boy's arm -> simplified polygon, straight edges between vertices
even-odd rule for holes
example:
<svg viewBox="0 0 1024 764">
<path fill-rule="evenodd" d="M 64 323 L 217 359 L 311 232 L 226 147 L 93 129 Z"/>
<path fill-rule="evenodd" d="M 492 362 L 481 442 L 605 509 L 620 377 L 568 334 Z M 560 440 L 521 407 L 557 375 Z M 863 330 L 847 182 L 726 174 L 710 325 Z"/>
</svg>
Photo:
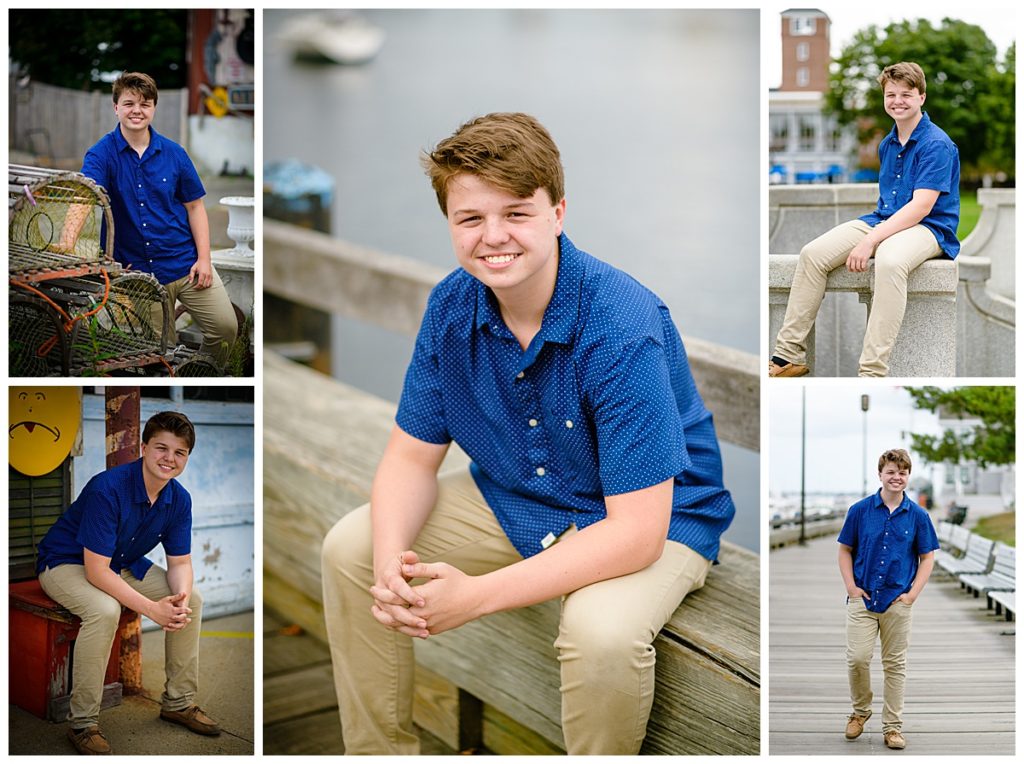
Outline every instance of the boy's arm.
<svg viewBox="0 0 1024 764">
<path fill-rule="evenodd" d="M 190 270 L 188 277 L 190 283 L 194 282 L 197 289 L 204 289 L 210 287 L 213 282 L 209 223 L 202 197 L 189 202 L 184 203 L 186 210 L 192 235 L 196 245 L 198 254 L 197 260 Z"/>
<path fill-rule="evenodd" d="M 919 188 L 915 190 L 912 199 L 890 217 L 873 228 L 863 240 L 854 247 L 847 259 L 847 270 L 861 273 L 867 269 L 868 261 L 879 244 L 891 236 L 920 223 L 931 211 L 940 194 L 939 190 Z"/>
<path fill-rule="evenodd" d="M 934 552 L 930 552 L 919 556 L 919 565 L 918 570 L 912 585 L 910 591 L 900 595 L 897 599 L 911 605 L 916 601 L 929 579 L 933 569 L 935 557 Z"/>
<path fill-rule="evenodd" d="M 838 557 L 839 567 L 849 598 L 868 598 L 869 594 L 856 585 L 853 569 L 853 558 L 852 547 L 840 543 Z"/>
<path fill-rule="evenodd" d="M 413 589 L 426 604 L 410 608 L 410 613 L 425 620 L 429 635 L 438 634 L 490 613 L 531 605 L 575 591 L 589 584 L 632 573 L 649 566 L 660 558 L 665 544 L 672 508 L 673 480 L 669 479 L 651 487 L 606 498 L 607 516 L 540 553 L 509 566 L 481 576 L 469 576 L 446 563 L 416 564 L 404 568 L 407 577 L 433 579 Z"/>
<path fill-rule="evenodd" d="M 166 558 L 167 562 L 167 581 L 172 594 L 178 595 L 185 594 L 183 604 L 187 606 L 190 599 L 194 581 L 194 572 L 190 554 L 174 556 L 168 554 Z"/>
<path fill-rule="evenodd" d="M 411 436 L 395 425 L 374 479 L 371 495 L 371 509 L 375 583 L 371 590 L 375 600 L 372 610 L 376 619 L 384 625 L 411 636 L 424 636 L 424 620 L 411 614 L 409 606 L 423 601 L 413 590 L 408 583 L 411 576 L 403 575 L 402 565 L 420 562 L 410 549 L 434 507 L 438 493 L 437 472 L 448 449 L 448 444 L 431 444 Z"/>
<path fill-rule="evenodd" d="M 89 583 L 112 597 L 125 606 L 148 617 L 167 631 L 179 630 L 189 623 L 188 615 L 192 612 L 181 600 L 180 595 L 172 594 L 154 602 L 134 589 L 110 568 L 111 557 L 101 555 L 84 548 L 84 564 L 86 579 Z"/>
</svg>

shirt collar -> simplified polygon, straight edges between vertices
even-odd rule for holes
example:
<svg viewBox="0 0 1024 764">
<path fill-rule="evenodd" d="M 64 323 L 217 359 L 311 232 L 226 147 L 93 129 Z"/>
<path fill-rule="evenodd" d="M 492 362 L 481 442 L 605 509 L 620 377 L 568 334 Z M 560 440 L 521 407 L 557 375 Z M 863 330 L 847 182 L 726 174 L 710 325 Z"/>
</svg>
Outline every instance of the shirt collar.
<svg viewBox="0 0 1024 764">
<path fill-rule="evenodd" d="M 133 464 L 131 484 L 132 486 L 132 498 L 134 502 L 144 505 L 147 508 L 159 509 L 165 506 L 170 500 L 169 481 L 159 493 L 156 501 L 151 505 L 144 481 L 142 460 L 140 456 Z"/>
<path fill-rule="evenodd" d="M 902 500 L 900 504 L 893 512 L 894 513 L 904 510 L 909 510 L 910 506 L 910 501 L 904 490 Z M 883 500 L 881 494 L 881 487 L 874 496 L 874 500 L 873 507 L 882 507 L 889 511 Z"/>
<path fill-rule="evenodd" d="M 144 152 L 143 156 L 160 151 L 162 148 L 163 137 L 150 124 L 149 128 L 150 134 L 150 144 Z M 112 132 L 118 152 L 125 151 L 123 150 L 132 148 L 121 132 L 120 127 L 120 123 L 114 127 Z"/>
<path fill-rule="evenodd" d="M 931 124 L 930 118 L 926 112 L 922 110 L 922 118 L 912 133 L 907 142 L 908 147 L 913 142 L 919 141 L 922 137 L 925 131 L 929 129 Z M 898 127 L 894 124 L 893 128 L 887 136 L 887 139 L 891 142 L 898 142 Z"/>
<path fill-rule="evenodd" d="M 543 317 L 540 331 L 537 336 L 541 340 L 567 344 L 571 339 L 579 312 L 583 275 L 583 265 L 580 251 L 576 249 L 566 234 L 562 233 L 558 238 L 559 258 L 555 289 Z M 488 324 L 492 330 L 499 327 L 503 334 L 507 332 L 498 310 L 496 300 L 490 289 L 478 280 L 475 328 L 479 329 Z"/>
</svg>

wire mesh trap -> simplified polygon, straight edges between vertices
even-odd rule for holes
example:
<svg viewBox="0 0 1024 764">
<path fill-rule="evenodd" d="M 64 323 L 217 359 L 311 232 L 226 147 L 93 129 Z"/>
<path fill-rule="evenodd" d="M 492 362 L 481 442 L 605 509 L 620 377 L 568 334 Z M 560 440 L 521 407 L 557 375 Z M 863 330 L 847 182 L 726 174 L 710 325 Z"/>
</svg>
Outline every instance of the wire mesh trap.
<svg viewBox="0 0 1024 764">
<path fill-rule="evenodd" d="M 102 188 L 80 173 L 9 164 L 9 273 L 23 277 L 30 273 L 36 282 L 55 272 L 57 278 L 86 265 L 113 264 L 113 220 L 108 197 Z M 101 230 L 105 225 L 106 235 L 101 238 Z"/>
</svg>

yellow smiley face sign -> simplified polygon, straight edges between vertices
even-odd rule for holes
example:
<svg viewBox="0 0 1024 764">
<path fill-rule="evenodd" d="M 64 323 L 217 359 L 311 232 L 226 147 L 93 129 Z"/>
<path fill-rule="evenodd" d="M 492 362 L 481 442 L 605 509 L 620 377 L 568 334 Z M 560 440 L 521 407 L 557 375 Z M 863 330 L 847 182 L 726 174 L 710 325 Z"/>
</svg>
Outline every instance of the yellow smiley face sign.
<svg viewBox="0 0 1024 764">
<path fill-rule="evenodd" d="M 59 466 L 68 455 L 75 442 L 82 415 L 81 387 L 10 387 L 9 392 L 9 464 L 20 473 L 30 476 L 40 476 L 49 473 Z"/>
</svg>

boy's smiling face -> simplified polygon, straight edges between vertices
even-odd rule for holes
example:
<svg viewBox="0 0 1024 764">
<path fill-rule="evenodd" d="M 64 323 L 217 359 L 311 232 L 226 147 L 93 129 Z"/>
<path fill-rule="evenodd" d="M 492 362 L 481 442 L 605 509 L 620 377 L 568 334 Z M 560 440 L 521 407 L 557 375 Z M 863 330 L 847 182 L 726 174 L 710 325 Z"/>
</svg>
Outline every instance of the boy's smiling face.
<svg viewBox="0 0 1024 764">
<path fill-rule="evenodd" d="M 497 296 L 551 286 L 557 273 L 557 239 L 562 230 L 565 208 L 565 199 L 552 203 L 546 190 L 539 188 L 529 197 L 520 198 L 473 175 L 462 172 L 449 182 L 447 201 L 447 214 L 451 238 L 458 262 L 468 272 L 493 290 Z"/>
<path fill-rule="evenodd" d="M 127 138 L 131 135 L 139 136 L 148 131 L 151 122 L 155 113 L 156 104 L 151 100 L 146 98 L 136 91 L 126 90 L 120 94 L 119 100 L 114 106 L 114 110 L 121 128 L 123 137 Z"/>
<path fill-rule="evenodd" d="M 909 480 L 910 472 L 907 468 L 902 468 L 893 462 L 886 462 L 882 470 L 879 474 L 879 478 L 883 488 L 892 493 L 901 493 L 905 490 Z"/>
<path fill-rule="evenodd" d="M 919 92 L 917 88 L 900 81 L 890 80 L 885 84 L 883 92 L 883 99 L 885 111 L 898 125 L 909 124 L 920 118 L 925 100 L 926 94 Z"/>
</svg>

